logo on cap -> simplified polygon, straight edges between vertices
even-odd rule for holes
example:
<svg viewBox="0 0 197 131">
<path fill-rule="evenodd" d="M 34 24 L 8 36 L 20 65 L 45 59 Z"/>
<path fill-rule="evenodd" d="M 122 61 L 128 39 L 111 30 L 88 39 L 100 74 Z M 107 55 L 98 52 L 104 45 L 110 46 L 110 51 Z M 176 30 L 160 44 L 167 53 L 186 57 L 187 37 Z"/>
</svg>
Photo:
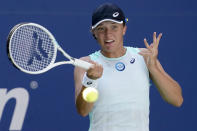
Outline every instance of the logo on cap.
<svg viewBox="0 0 197 131">
<path fill-rule="evenodd" d="M 113 15 L 113 17 L 118 17 L 119 16 L 119 12 L 115 12 Z"/>
</svg>

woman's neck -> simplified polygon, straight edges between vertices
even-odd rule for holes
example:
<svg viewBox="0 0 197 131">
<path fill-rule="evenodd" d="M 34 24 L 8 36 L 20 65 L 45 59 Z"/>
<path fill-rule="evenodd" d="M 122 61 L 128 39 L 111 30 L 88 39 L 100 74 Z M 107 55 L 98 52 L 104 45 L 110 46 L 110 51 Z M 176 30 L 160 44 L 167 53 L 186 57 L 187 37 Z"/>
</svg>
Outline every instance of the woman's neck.
<svg viewBox="0 0 197 131">
<path fill-rule="evenodd" d="M 125 55 L 127 49 L 123 47 L 119 50 L 114 51 L 116 52 L 108 52 L 101 50 L 102 55 L 109 58 L 117 58 L 122 56 Z"/>
</svg>

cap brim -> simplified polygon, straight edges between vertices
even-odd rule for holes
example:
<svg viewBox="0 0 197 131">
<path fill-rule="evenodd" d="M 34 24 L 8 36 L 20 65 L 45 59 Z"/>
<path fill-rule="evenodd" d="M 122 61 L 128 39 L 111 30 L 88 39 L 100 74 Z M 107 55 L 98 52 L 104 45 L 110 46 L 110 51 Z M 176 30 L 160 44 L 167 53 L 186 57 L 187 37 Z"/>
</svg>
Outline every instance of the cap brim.
<svg viewBox="0 0 197 131">
<path fill-rule="evenodd" d="M 96 24 L 92 26 L 92 29 L 96 28 L 99 24 L 105 21 L 110 21 L 120 24 L 124 23 L 122 22 L 124 21 L 119 21 L 111 19 L 104 19 L 100 21 L 96 23 Z"/>
</svg>

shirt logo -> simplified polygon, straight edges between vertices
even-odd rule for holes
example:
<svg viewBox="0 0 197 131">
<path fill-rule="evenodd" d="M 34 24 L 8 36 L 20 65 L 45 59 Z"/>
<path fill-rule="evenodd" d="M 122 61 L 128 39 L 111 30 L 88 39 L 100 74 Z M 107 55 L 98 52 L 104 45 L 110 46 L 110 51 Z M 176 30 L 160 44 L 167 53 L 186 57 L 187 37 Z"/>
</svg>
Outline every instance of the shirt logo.
<svg viewBox="0 0 197 131">
<path fill-rule="evenodd" d="M 132 65 L 135 61 L 135 58 L 131 58 L 130 62 Z"/>
<path fill-rule="evenodd" d="M 120 62 L 118 62 L 119 63 L 116 63 L 115 67 L 118 71 L 122 71 L 126 68 L 125 67 L 124 63 Z"/>
<path fill-rule="evenodd" d="M 113 17 L 118 17 L 119 16 L 119 12 L 115 12 L 113 15 Z"/>
</svg>

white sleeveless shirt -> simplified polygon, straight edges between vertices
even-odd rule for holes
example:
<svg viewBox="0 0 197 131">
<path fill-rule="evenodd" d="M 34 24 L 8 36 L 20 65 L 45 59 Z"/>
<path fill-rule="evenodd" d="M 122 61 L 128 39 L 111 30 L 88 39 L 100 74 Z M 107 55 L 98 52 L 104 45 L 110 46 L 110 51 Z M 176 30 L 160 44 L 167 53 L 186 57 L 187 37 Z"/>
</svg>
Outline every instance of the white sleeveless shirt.
<svg viewBox="0 0 197 131">
<path fill-rule="evenodd" d="M 108 58 L 104 56 L 98 51 L 90 55 L 91 60 L 101 64 L 104 68 L 102 77 L 98 81 L 98 86 L 97 88 L 99 92 L 99 99 L 94 104 L 93 108 L 89 114 L 90 124 L 89 131 L 149 131 L 149 73 L 143 58 L 142 56 L 138 54 L 139 50 L 138 48 L 129 47 L 125 47 L 127 50 L 124 56 L 117 58 Z"/>
</svg>

